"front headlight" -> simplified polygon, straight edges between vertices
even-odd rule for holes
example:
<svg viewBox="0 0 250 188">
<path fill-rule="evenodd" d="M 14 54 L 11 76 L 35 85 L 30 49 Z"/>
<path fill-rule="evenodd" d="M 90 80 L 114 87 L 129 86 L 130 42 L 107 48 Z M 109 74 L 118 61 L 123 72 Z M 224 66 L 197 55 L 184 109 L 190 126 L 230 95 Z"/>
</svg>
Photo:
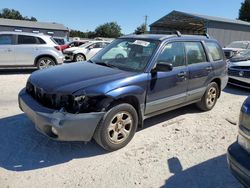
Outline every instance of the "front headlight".
<svg viewBox="0 0 250 188">
<path fill-rule="evenodd" d="M 245 102 L 244 102 L 241 108 L 241 110 L 243 113 L 247 113 L 249 109 L 249 108 Z"/>
<path fill-rule="evenodd" d="M 85 98 L 85 96 L 83 95 L 79 96 L 75 96 L 74 98 L 74 101 L 78 102 L 79 104 L 79 102 L 83 102 Z"/>
<path fill-rule="evenodd" d="M 249 153 L 250 153 L 250 140 L 249 140 L 240 134 L 239 133 L 238 140 L 238 144 L 245 150 Z"/>
</svg>

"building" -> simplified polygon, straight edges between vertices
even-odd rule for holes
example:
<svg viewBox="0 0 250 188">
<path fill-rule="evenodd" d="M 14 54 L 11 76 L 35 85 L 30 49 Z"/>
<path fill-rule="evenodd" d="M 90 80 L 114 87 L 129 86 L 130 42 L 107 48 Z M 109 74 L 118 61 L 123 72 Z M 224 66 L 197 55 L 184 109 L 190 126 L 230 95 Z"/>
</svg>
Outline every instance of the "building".
<svg viewBox="0 0 250 188">
<path fill-rule="evenodd" d="M 54 23 L 39 22 L 22 20 L 6 19 L 0 18 L 0 31 L 8 31 L 27 32 L 38 33 L 42 33 L 50 35 L 54 37 L 58 37 L 67 38 L 69 37 L 69 29 L 63 25 L 62 24 Z"/>
<path fill-rule="evenodd" d="M 185 34 L 202 34 L 207 33 L 213 38 L 218 40 L 222 46 L 226 46 L 233 41 L 241 40 L 245 40 L 250 41 L 250 23 L 238 20 L 228 19 L 217 17 L 200 15 L 196 14 L 188 13 L 177 11 L 172 11 L 172 12 L 156 21 L 150 25 L 150 33 L 165 33 L 167 34 L 177 30 Z"/>
</svg>

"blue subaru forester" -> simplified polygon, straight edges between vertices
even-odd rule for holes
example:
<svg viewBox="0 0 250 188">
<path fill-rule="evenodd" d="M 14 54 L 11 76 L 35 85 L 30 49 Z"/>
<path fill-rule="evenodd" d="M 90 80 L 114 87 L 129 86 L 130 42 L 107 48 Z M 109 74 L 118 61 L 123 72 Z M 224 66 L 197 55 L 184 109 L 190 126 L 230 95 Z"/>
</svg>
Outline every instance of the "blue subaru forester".
<svg viewBox="0 0 250 188">
<path fill-rule="evenodd" d="M 85 62 L 69 64 L 34 72 L 27 81 L 27 86 L 19 93 L 19 106 L 34 123 L 38 131 L 56 140 L 73 141 L 89 141 L 94 137 L 97 143 L 107 150 L 111 151 L 119 149 L 127 145 L 134 135 L 138 126 L 142 126 L 145 119 L 195 102 L 200 109 L 206 111 L 212 109 L 228 81 L 226 61 L 221 48 L 217 41 L 205 36 L 189 36 L 178 33 L 174 35 L 134 35 L 124 36 L 115 40 L 92 58 Z"/>
</svg>

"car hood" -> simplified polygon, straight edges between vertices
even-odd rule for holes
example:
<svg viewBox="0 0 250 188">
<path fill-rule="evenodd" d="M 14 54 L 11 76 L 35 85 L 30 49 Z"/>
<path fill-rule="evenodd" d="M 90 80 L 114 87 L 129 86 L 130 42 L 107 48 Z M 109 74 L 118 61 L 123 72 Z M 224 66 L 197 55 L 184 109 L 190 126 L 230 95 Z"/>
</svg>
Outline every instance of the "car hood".
<svg viewBox="0 0 250 188">
<path fill-rule="evenodd" d="M 250 61 L 241 61 L 239 62 L 235 62 L 230 64 L 230 67 L 234 67 L 238 66 L 245 67 L 250 67 Z"/>
<path fill-rule="evenodd" d="M 235 56 L 234 56 L 231 58 L 230 59 L 231 62 L 237 62 L 242 61 L 246 61 L 250 59 L 250 56 L 247 56 L 237 55 Z"/>
<path fill-rule="evenodd" d="M 236 48 L 223 48 L 223 51 L 236 51 L 234 52 L 240 51 L 244 51 L 246 49 Z"/>
<path fill-rule="evenodd" d="M 88 87 L 92 89 L 96 87 L 99 92 L 100 88 L 97 87 L 105 83 L 119 80 L 137 74 L 133 72 L 129 72 L 121 70 L 103 66 L 87 62 L 80 62 L 78 63 L 66 64 L 54 67 L 47 69 L 34 72 L 30 77 L 29 80 L 35 87 L 41 88 L 47 93 L 53 93 L 72 94 L 77 91 L 82 90 L 86 91 Z M 107 92 L 120 86 L 112 84 L 107 84 L 107 87 L 103 88 L 103 93 Z"/>
<path fill-rule="evenodd" d="M 70 47 L 72 48 L 68 48 L 63 51 L 65 52 L 72 52 L 78 49 L 80 47 Z"/>
</svg>

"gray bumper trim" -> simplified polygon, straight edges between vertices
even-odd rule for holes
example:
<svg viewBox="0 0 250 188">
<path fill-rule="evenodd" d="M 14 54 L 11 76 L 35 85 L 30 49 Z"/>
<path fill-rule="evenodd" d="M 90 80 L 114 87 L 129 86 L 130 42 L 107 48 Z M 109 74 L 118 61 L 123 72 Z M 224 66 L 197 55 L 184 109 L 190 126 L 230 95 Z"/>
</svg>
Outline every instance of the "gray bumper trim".
<svg viewBox="0 0 250 188">
<path fill-rule="evenodd" d="M 79 114 L 72 114 L 63 112 L 59 112 L 42 106 L 26 93 L 24 88 L 19 94 L 18 98 L 20 109 L 32 120 L 35 125 L 36 129 L 40 132 L 56 140 L 67 141 L 90 141 L 92 138 L 96 128 L 99 122 L 103 116 L 105 112 L 99 112 Z M 54 135 L 51 130 L 53 126 L 57 131 L 59 135 Z"/>
</svg>

